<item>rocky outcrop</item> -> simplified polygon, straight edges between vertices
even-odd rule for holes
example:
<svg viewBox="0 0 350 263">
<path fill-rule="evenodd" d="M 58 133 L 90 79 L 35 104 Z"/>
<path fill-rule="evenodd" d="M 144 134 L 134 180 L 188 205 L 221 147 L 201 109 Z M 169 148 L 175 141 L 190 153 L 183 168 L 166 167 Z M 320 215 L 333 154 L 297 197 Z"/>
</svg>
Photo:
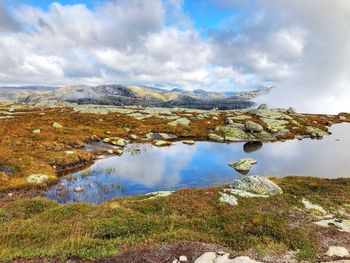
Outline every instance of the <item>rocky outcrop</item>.
<svg viewBox="0 0 350 263">
<path fill-rule="evenodd" d="M 245 256 L 241 256 L 233 258 L 232 258 L 230 254 L 226 253 L 208 252 L 206 252 L 194 261 L 194 263 L 260 263 L 257 261 L 253 260 L 250 258 Z"/>
<path fill-rule="evenodd" d="M 281 188 L 273 182 L 265 177 L 261 176 L 246 176 L 239 180 L 234 182 L 232 186 L 233 188 L 248 192 L 249 192 L 260 195 L 273 195 L 282 194 L 283 192 Z"/>
<path fill-rule="evenodd" d="M 43 183 L 48 181 L 49 179 L 50 178 L 46 175 L 42 174 L 33 174 L 29 176 L 26 179 L 28 183 Z"/>
</svg>

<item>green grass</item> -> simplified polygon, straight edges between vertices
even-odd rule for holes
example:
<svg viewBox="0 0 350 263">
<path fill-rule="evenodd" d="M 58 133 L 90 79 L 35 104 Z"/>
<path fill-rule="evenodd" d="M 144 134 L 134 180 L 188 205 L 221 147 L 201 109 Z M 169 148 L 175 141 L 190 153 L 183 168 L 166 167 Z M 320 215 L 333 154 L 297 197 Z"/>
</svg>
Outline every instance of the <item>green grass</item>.
<svg viewBox="0 0 350 263">
<path fill-rule="evenodd" d="M 314 236 L 317 227 L 296 217 L 296 212 L 307 216 L 307 212 L 301 212 L 297 207 L 301 208 L 301 197 L 306 197 L 333 208 L 350 201 L 350 180 L 327 180 L 291 177 L 283 179 L 273 179 L 283 187 L 285 194 L 269 198 L 238 198 L 239 206 L 230 206 L 219 202 L 219 191 L 223 188 L 217 187 L 202 189 L 188 189 L 177 192 L 167 197 L 151 199 L 145 199 L 145 195 L 115 199 L 100 205 L 81 203 L 62 205 L 46 199 L 21 200 L 12 202 L 0 208 L 0 260 L 10 260 L 16 258 L 49 257 L 64 259 L 75 257 L 86 259 L 92 259 L 115 254 L 119 251 L 137 245 L 165 242 L 187 241 L 198 241 L 216 243 L 238 251 L 254 248 L 258 254 L 272 254 L 286 250 L 298 250 L 298 259 L 315 260 L 317 253 L 317 241 Z"/>
</svg>

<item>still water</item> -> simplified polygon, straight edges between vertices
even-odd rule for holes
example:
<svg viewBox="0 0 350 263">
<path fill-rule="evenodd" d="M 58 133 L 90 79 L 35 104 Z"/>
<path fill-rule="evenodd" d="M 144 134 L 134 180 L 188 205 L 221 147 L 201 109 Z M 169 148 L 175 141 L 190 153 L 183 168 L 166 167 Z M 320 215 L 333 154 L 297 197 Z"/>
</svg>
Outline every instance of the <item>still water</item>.
<svg viewBox="0 0 350 263">
<path fill-rule="evenodd" d="M 309 139 L 260 144 L 233 143 L 229 144 L 206 142 L 198 142 L 194 145 L 186 145 L 181 142 L 176 142 L 173 146 L 160 148 L 149 144 L 135 144 L 127 146 L 123 155 L 100 160 L 86 170 L 62 177 L 59 183 L 48 190 L 46 194 L 48 198 L 57 200 L 61 203 L 65 203 L 83 201 L 87 202 L 100 203 L 109 199 L 120 196 L 143 194 L 155 191 L 166 190 L 174 190 L 191 187 L 205 187 L 230 183 L 234 179 L 241 178 L 240 174 L 228 166 L 228 163 L 242 158 L 249 157 L 256 159 L 258 163 L 252 168 L 248 175 L 256 174 L 261 175 L 286 176 L 288 175 L 311 176 L 327 178 L 350 177 L 350 152 L 347 148 L 350 144 L 350 124 L 340 124 L 332 127 L 333 134 L 321 140 L 313 140 Z M 78 187 L 83 188 L 83 192 L 78 193 L 74 191 Z"/>
</svg>

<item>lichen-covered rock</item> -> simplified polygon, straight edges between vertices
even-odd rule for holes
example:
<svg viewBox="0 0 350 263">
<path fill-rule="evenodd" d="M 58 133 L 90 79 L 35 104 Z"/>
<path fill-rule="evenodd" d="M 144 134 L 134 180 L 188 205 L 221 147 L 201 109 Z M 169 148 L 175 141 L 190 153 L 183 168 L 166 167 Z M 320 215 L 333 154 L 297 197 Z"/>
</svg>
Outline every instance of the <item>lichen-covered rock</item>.
<svg viewBox="0 0 350 263">
<path fill-rule="evenodd" d="M 35 129 L 31 132 L 34 134 L 40 134 L 41 132 L 41 130 L 39 129 Z"/>
<path fill-rule="evenodd" d="M 246 121 L 244 125 L 245 130 L 249 132 L 255 132 L 259 133 L 259 132 L 263 131 L 263 127 L 259 124 L 256 123 L 252 121 Z"/>
<path fill-rule="evenodd" d="M 335 218 L 331 219 L 327 219 L 315 222 L 315 224 L 316 224 L 323 227 L 335 227 L 340 231 L 350 233 L 350 220 L 344 219 L 340 219 Z"/>
<path fill-rule="evenodd" d="M 188 126 L 191 122 L 189 119 L 185 118 L 180 118 L 178 119 L 173 121 L 169 123 L 168 124 L 172 126 L 180 125 L 184 126 Z"/>
<path fill-rule="evenodd" d="M 210 140 L 221 142 L 224 142 L 224 138 L 222 136 L 212 133 L 211 132 L 208 136 Z"/>
<path fill-rule="evenodd" d="M 125 140 L 121 138 L 122 139 L 119 139 L 117 140 L 115 145 L 122 147 L 124 147 L 126 144 L 126 140 Z"/>
<path fill-rule="evenodd" d="M 225 193 L 220 193 L 221 197 L 219 199 L 220 202 L 229 204 L 230 205 L 238 205 L 238 202 L 236 197 L 232 195 Z"/>
<path fill-rule="evenodd" d="M 49 180 L 49 177 L 47 175 L 41 174 L 33 174 L 29 176 L 26 179 L 28 183 L 43 183 Z"/>
<path fill-rule="evenodd" d="M 257 161 L 251 158 L 243 158 L 238 161 L 229 163 L 228 165 L 233 168 L 237 171 L 242 174 L 246 174 L 249 172 L 253 165 L 257 163 Z"/>
<path fill-rule="evenodd" d="M 159 140 L 155 142 L 154 145 L 159 147 L 164 146 L 170 146 L 172 143 L 169 141 Z"/>
<path fill-rule="evenodd" d="M 245 176 L 241 180 L 233 182 L 233 188 L 238 189 L 256 194 L 263 195 L 273 195 L 282 194 L 283 192 L 281 188 L 273 182 L 265 177 L 261 176 Z"/>
<path fill-rule="evenodd" d="M 326 215 L 327 213 L 327 212 L 324 208 L 319 205 L 311 203 L 310 201 L 304 198 L 303 197 L 302 202 L 306 210 L 312 210 L 316 211 L 322 215 Z"/>
<path fill-rule="evenodd" d="M 331 257 L 347 257 L 349 256 L 349 252 L 348 251 L 345 247 L 339 246 L 330 246 L 328 250 L 325 254 L 326 256 Z"/>
<path fill-rule="evenodd" d="M 268 108 L 267 104 L 261 104 L 258 108 L 258 109 L 263 110 L 269 109 Z"/>
<path fill-rule="evenodd" d="M 64 127 L 60 124 L 61 123 L 55 122 L 52 124 L 52 127 L 59 129 Z"/>
<path fill-rule="evenodd" d="M 207 252 L 203 254 L 193 262 L 196 263 L 260 263 L 257 261 L 253 260 L 250 258 L 246 256 L 241 256 L 233 258 L 232 258 L 230 254 L 226 253 Z"/>
</svg>

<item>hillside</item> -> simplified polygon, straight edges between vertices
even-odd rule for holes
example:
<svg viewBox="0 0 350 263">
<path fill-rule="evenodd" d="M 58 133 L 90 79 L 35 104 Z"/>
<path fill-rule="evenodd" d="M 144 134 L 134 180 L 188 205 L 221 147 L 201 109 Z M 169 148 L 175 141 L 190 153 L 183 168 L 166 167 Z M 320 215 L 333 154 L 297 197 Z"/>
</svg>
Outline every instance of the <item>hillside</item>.
<svg viewBox="0 0 350 263">
<path fill-rule="evenodd" d="M 210 109 L 214 108 L 223 109 L 238 109 L 250 107 L 255 104 L 250 100 L 258 96 L 263 92 L 259 90 L 250 92 L 240 92 L 234 95 L 227 93 L 210 92 L 203 90 L 186 91 L 181 89 L 165 90 L 151 87 L 133 86 L 127 86 L 115 84 L 109 85 L 101 85 L 95 86 L 81 85 L 61 87 L 37 87 L 33 86 L 23 87 L 6 87 L 0 88 L 0 102 L 3 101 L 30 103 L 44 105 L 51 104 L 57 102 L 64 102 L 82 104 L 114 105 L 116 106 L 135 105 L 149 107 L 178 107 L 204 109 Z M 267 93 L 269 89 L 263 91 Z"/>
</svg>

